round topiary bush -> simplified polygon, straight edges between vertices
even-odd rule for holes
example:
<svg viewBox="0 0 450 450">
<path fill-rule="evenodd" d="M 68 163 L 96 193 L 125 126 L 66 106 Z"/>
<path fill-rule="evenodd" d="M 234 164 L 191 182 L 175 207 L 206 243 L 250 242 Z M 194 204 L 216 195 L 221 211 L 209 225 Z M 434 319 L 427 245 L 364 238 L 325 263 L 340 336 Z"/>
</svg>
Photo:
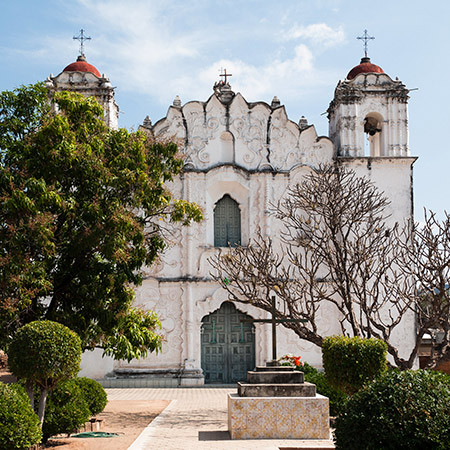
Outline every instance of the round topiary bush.
<svg viewBox="0 0 450 450">
<path fill-rule="evenodd" d="M 40 442 L 42 435 L 38 418 L 31 408 L 28 396 L 23 388 L 18 385 L 9 385 L 0 383 L 0 448 L 4 450 L 21 449 L 27 449 L 31 446 Z"/>
<path fill-rule="evenodd" d="M 81 351 L 81 341 L 77 334 L 62 324 L 50 321 L 35 321 L 24 326 L 18 330 L 8 348 L 8 361 L 11 372 L 18 378 L 33 382 L 41 387 L 50 389 L 59 382 L 70 378 L 76 375 L 80 369 Z"/>
<path fill-rule="evenodd" d="M 39 420 L 43 424 L 45 402 L 48 392 L 52 390 L 60 383 L 76 375 L 80 369 L 81 351 L 81 341 L 77 334 L 62 324 L 50 321 L 36 321 L 27 324 L 18 330 L 8 348 L 8 360 L 11 371 L 16 377 L 24 381 L 32 403 L 33 403 L 32 393 L 35 386 L 40 388 L 40 397 L 38 413 Z"/>
<path fill-rule="evenodd" d="M 95 416 L 103 411 L 107 403 L 107 396 L 106 392 L 99 382 L 86 377 L 81 377 L 77 378 L 74 378 L 74 380 L 80 388 L 83 395 L 87 403 L 91 416 Z"/>
<path fill-rule="evenodd" d="M 49 437 L 57 434 L 64 433 L 70 434 L 75 431 L 89 420 L 91 414 L 82 391 L 77 382 L 73 379 L 61 384 L 53 391 L 49 394 L 43 426 L 44 441 L 48 440 Z"/>
<path fill-rule="evenodd" d="M 421 370 L 400 372 L 395 370 L 376 380 L 350 398 L 341 414 L 336 420 L 335 440 L 337 449 L 356 450 L 387 449 L 448 449 L 450 438 L 450 376 L 439 372 Z"/>
</svg>

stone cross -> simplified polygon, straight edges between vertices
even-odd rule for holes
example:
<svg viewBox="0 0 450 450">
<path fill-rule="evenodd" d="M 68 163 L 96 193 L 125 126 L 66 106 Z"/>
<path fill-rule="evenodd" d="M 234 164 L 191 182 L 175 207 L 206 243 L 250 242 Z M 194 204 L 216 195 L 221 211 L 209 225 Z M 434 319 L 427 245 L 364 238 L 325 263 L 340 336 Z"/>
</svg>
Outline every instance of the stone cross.
<svg viewBox="0 0 450 450">
<path fill-rule="evenodd" d="M 273 364 L 277 359 L 277 350 L 276 329 L 276 325 L 280 323 L 295 322 L 300 323 L 304 323 L 308 321 L 305 319 L 276 319 L 277 312 L 276 307 L 276 301 L 275 296 L 271 296 L 271 311 L 272 317 L 269 319 L 243 319 L 242 322 L 261 323 L 272 323 L 272 354 Z"/>
<path fill-rule="evenodd" d="M 233 75 L 231 74 L 227 74 L 227 73 L 226 69 L 223 69 L 224 73 L 219 75 L 221 76 L 219 77 L 224 77 L 224 82 L 226 85 L 227 81 L 227 77 L 231 77 Z"/>
<path fill-rule="evenodd" d="M 356 39 L 363 40 L 364 42 L 365 57 L 367 57 L 368 43 L 369 40 L 374 40 L 375 38 L 376 37 L 369 36 L 368 33 L 367 29 L 365 29 L 364 32 L 363 36 L 356 37 L 358 38 Z"/>
<path fill-rule="evenodd" d="M 80 55 L 84 56 L 84 41 L 91 40 L 91 37 L 86 37 L 84 34 L 84 29 L 81 29 L 80 32 L 79 36 L 73 36 L 74 41 L 75 40 L 79 40 L 80 42 Z"/>
</svg>

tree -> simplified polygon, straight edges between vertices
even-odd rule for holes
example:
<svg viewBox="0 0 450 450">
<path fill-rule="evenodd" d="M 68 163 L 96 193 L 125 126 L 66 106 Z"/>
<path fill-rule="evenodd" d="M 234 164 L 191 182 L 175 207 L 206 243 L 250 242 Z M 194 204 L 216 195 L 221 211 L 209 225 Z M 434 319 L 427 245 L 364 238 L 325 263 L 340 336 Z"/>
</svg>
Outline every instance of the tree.
<svg viewBox="0 0 450 450">
<path fill-rule="evenodd" d="M 254 305 L 271 312 L 270 294 L 275 292 L 286 307 L 286 311 L 277 311 L 280 318 L 306 319 L 306 323 L 287 322 L 282 325 L 291 329 L 301 338 L 321 346 L 323 341 L 319 323 L 319 311 L 326 305 L 332 305 L 342 333 L 346 335 L 366 338 L 375 337 L 385 341 L 396 365 L 403 368 L 412 367 L 419 349 L 415 347 L 407 358 L 402 357 L 391 339 L 393 331 L 414 308 L 414 298 L 408 296 L 390 295 L 391 290 L 403 276 L 395 262 L 395 248 L 399 239 L 398 226 L 388 227 L 386 209 L 389 201 L 368 179 L 359 177 L 352 171 L 337 164 L 316 168 L 305 176 L 302 182 L 290 188 L 287 194 L 274 208 L 274 214 L 282 223 L 281 244 L 260 233 L 247 247 L 236 247 L 209 259 L 215 271 L 212 275 L 228 291 L 230 299 Z"/>
<path fill-rule="evenodd" d="M 425 335 L 431 336 L 431 352 L 426 367 L 434 368 L 445 362 L 450 361 L 450 292 L 449 288 L 450 276 L 450 216 L 447 212 L 442 222 L 438 220 L 435 213 L 425 210 L 424 221 L 421 225 L 417 223 L 411 226 L 412 232 L 405 235 L 396 248 L 396 255 L 402 275 L 401 282 L 393 286 L 395 295 L 408 301 L 412 300 L 417 314 L 417 346 L 421 343 Z"/>
<path fill-rule="evenodd" d="M 100 119 L 104 112 L 95 99 L 66 92 L 49 93 L 41 84 L 1 93 L 0 99 L 0 346 L 5 346 L 19 327 L 33 320 L 46 319 L 63 323 L 79 334 L 84 348 L 102 347 L 112 355 L 130 360 L 160 348 L 161 340 L 156 331 L 160 323 L 154 314 L 133 309 L 134 287 L 142 282 L 141 267 L 152 263 L 166 245 L 167 232 L 174 223 L 188 224 L 202 219 L 202 213 L 197 205 L 173 198 L 165 186 L 184 167 L 175 143 L 154 141 L 140 132 L 130 133 L 123 129 L 111 130 Z"/>
<path fill-rule="evenodd" d="M 12 372 L 17 378 L 24 380 L 30 400 L 32 408 L 34 408 L 34 396 L 35 388 L 40 389 L 40 396 L 38 410 L 38 417 L 42 426 L 44 419 L 45 409 L 48 393 L 54 389 L 61 383 L 71 378 L 77 374 L 80 368 L 81 352 L 81 341 L 77 334 L 62 324 L 44 320 L 29 323 L 17 331 L 9 346 L 9 365 Z"/>
</svg>

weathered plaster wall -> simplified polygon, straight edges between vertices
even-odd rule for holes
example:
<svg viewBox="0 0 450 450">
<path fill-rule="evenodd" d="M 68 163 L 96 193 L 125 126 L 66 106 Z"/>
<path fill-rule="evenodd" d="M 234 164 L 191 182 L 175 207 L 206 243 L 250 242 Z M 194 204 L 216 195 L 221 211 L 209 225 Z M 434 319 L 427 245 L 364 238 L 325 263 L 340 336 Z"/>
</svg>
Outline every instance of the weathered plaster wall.
<svg viewBox="0 0 450 450">
<path fill-rule="evenodd" d="M 330 108 L 330 133 L 335 142 L 325 137 L 318 137 L 313 126 L 301 127 L 287 118 L 284 107 L 262 103 L 247 103 L 241 95 L 227 91 L 227 102 L 219 91 L 206 102 L 190 102 L 182 106 L 178 103 L 170 107 L 166 117 L 147 130 L 157 137 L 178 139 L 182 142 L 186 165 L 184 173 L 169 186 L 176 196 L 198 203 L 204 209 L 205 221 L 190 227 L 176 229 L 171 238 L 171 244 L 158 263 L 145 271 L 146 279 L 136 292 L 136 303 L 157 312 L 161 320 L 165 341 L 162 353 L 138 361 L 113 363 L 116 370 L 201 372 L 201 352 L 200 331 L 202 318 L 218 309 L 227 298 L 226 291 L 211 280 L 208 258 L 220 251 L 214 245 L 213 211 L 217 201 L 227 193 L 240 205 L 242 244 L 246 245 L 260 227 L 262 233 L 276 239 L 282 226 L 270 213 L 271 206 L 282 198 L 289 186 L 299 182 L 312 167 L 332 162 L 337 154 L 344 164 L 373 181 L 391 200 L 388 211 L 391 223 L 412 217 L 412 166 L 414 159 L 408 156 L 406 103 L 383 100 L 382 93 L 387 89 L 404 89 L 399 84 L 382 74 L 355 77 L 350 86 L 360 96 L 371 82 L 375 87 L 367 100 L 359 98 L 353 105 L 349 98 L 341 102 L 339 95 Z M 375 111 L 389 119 L 385 124 L 387 143 L 383 144 L 389 157 L 363 158 L 364 116 Z M 292 331 L 278 326 L 278 353 L 300 354 L 305 361 L 317 366 L 321 365 L 321 350 L 309 342 L 300 341 Z M 256 363 L 260 365 L 271 359 L 271 329 L 269 325 L 256 324 Z M 339 330 L 332 305 L 321 308 L 320 327 L 325 335 L 337 334 Z M 405 325 L 396 337 L 401 346 L 410 346 L 414 335 L 414 320 L 412 316 L 405 319 Z M 268 318 L 268 314 L 249 305 L 237 304 L 237 308 L 255 318 Z"/>
</svg>

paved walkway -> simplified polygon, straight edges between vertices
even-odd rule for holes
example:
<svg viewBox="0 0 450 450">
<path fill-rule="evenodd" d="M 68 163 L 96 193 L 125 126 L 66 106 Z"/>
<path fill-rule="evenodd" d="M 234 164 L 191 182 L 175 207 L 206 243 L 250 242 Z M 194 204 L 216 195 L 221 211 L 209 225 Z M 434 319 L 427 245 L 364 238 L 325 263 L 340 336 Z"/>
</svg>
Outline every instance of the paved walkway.
<svg viewBox="0 0 450 450">
<path fill-rule="evenodd" d="M 331 441 L 325 440 L 242 440 L 230 440 L 227 422 L 227 393 L 236 392 L 236 387 L 231 388 L 167 388 L 107 389 L 109 400 L 171 400 L 170 404 L 141 434 L 129 448 L 129 450 L 146 450 L 150 449 L 165 450 L 187 450 L 194 449 L 198 450 L 211 449 L 217 450 L 226 449 L 240 450 L 250 449 L 269 450 L 301 448 L 310 449 L 328 448 L 332 447 Z"/>
</svg>

